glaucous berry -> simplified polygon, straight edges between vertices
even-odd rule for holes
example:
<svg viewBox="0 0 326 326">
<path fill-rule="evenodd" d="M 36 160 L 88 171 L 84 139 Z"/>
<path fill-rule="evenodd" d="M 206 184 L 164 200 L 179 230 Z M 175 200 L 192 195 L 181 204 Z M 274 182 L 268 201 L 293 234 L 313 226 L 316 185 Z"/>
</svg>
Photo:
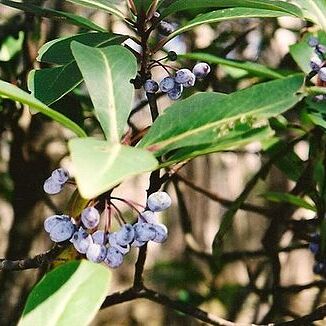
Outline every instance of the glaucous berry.
<svg viewBox="0 0 326 326">
<path fill-rule="evenodd" d="M 319 244 L 314 242 L 311 242 L 309 245 L 309 250 L 314 254 L 316 254 L 319 250 Z"/>
<path fill-rule="evenodd" d="M 180 84 L 182 84 L 186 83 L 191 79 L 194 74 L 188 69 L 181 69 L 176 72 L 175 81 Z"/>
<path fill-rule="evenodd" d="M 44 228 L 46 232 L 50 233 L 54 226 L 55 226 L 60 223 L 64 221 L 70 221 L 70 217 L 66 215 L 53 215 L 48 217 L 47 217 L 44 222 Z"/>
<path fill-rule="evenodd" d="M 168 235 L 168 231 L 167 227 L 163 224 L 154 224 L 153 227 L 155 230 L 156 234 L 152 241 L 159 243 L 163 243 L 167 239 Z"/>
<path fill-rule="evenodd" d="M 51 176 L 53 179 L 55 181 L 60 184 L 63 184 L 67 182 L 70 176 L 68 170 L 67 170 L 63 168 L 57 168 L 59 169 L 55 169 L 52 173 Z"/>
<path fill-rule="evenodd" d="M 147 205 L 151 211 L 156 212 L 162 211 L 170 207 L 171 203 L 171 199 L 169 195 L 165 192 L 159 191 L 160 192 L 156 192 L 150 195 L 147 200 Z"/>
<path fill-rule="evenodd" d="M 162 79 L 159 85 L 160 90 L 165 93 L 171 91 L 175 86 L 175 79 L 172 77 L 166 77 Z"/>
<path fill-rule="evenodd" d="M 109 248 L 108 248 L 106 256 L 104 260 L 104 263 L 108 265 L 108 266 L 112 268 L 116 268 L 120 266 L 123 262 L 123 255 L 115 248 L 111 247 Z"/>
<path fill-rule="evenodd" d="M 326 67 L 324 67 L 320 69 L 318 73 L 318 77 L 323 81 L 326 81 Z"/>
<path fill-rule="evenodd" d="M 49 179 L 46 179 L 43 185 L 43 189 L 45 192 L 46 193 L 52 195 L 60 193 L 63 188 L 63 184 L 61 184 L 57 182 L 51 177 L 47 178 Z"/>
<path fill-rule="evenodd" d="M 145 222 L 154 224 L 157 223 L 157 218 L 154 212 L 150 211 L 151 210 L 146 210 L 140 214 L 138 218 L 138 222 Z"/>
<path fill-rule="evenodd" d="M 105 258 L 107 253 L 107 248 L 103 245 L 93 243 L 91 244 L 90 244 L 86 252 L 86 258 L 95 263 L 99 263 L 103 261 L 104 261 Z"/>
<path fill-rule="evenodd" d="M 82 254 L 84 254 L 87 252 L 88 248 L 93 242 L 91 235 L 89 235 L 81 226 L 78 231 L 75 232 L 70 240 L 70 241 L 78 252 Z"/>
<path fill-rule="evenodd" d="M 172 33 L 174 32 L 177 27 L 178 26 L 174 23 L 170 23 L 162 20 L 159 24 L 158 26 L 158 30 L 161 35 L 167 36 Z"/>
<path fill-rule="evenodd" d="M 117 244 L 122 245 L 120 246 L 125 246 L 129 244 L 133 241 L 135 234 L 135 232 L 133 226 L 130 224 L 126 224 L 122 226 L 122 228 L 117 232 L 116 233 L 116 238 Z"/>
<path fill-rule="evenodd" d="M 50 236 L 51 240 L 55 242 L 62 242 L 67 240 L 71 238 L 74 233 L 76 229 L 76 227 L 74 223 L 69 219 L 70 220 L 63 220 L 58 223 L 52 228 L 51 227 Z"/>
<path fill-rule="evenodd" d="M 314 37 L 315 36 L 310 36 L 308 39 L 308 45 L 311 47 L 316 47 L 319 43 L 319 42 L 318 38 Z"/>
<path fill-rule="evenodd" d="M 105 245 L 107 241 L 107 236 L 105 232 L 101 230 L 96 230 L 98 231 L 94 232 L 91 236 L 94 243 L 101 245 Z"/>
<path fill-rule="evenodd" d="M 100 215 L 97 209 L 93 207 L 88 207 L 84 209 L 81 214 L 81 220 L 84 226 L 89 229 L 92 229 L 98 226 L 100 219 Z"/>
<path fill-rule="evenodd" d="M 151 79 L 150 79 L 146 80 L 146 81 L 144 85 L 144 88 L 147 93 L 155 93 L 159 90 L 159 86 L 157 82 Z"/>
<path fill-rule="evenodd" d="M 195 76 L 199 79 L 203 79 L 205 77 L 209 74 L 211 70 L 210 66 L 206 63 L 205 62 L 201 62 L 197 64 L 196 64 L 193 69 L 192 71 Z"/>
<path fill-rule="evenodd" d="M 181 84 L 175 83 L 175 84 L 174 88 L 167 93 L 169 98 L 172 100 L 176 100 L 180 98 L 182 94 L 183 90 L 183 85 Z"/>
<path fill-rule="evenodd" d="M 310 62 L 310 66 L 312 70 L 312 71 L 317 72 L 319 71 L 322 65 L 322 60 L 316 55 L 315 55 L 311 58 Z"/>
<path fill-rule="evenodd" d="M 131 244 L 132 247 L 140 247 L 146 244 L 147 241 L 142 241 L 134 240 Z"/>
<path fill-rule="evenodd" d="M 140 242 L 146 242 L 151 240 L 155 238 L 156 234 L 156 232 L 152 224 L 148 223 L 137 223 L 133 225 L 135 232 L 135 240 L 136 240 Z"/>
</svg>

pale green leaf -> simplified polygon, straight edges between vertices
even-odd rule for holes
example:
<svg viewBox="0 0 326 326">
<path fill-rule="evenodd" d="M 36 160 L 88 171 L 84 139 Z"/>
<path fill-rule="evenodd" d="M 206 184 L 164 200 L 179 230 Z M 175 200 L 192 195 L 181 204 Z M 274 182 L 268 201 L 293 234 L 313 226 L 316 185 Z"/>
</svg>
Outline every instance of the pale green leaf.
<svg viewBox="0 0 326 326">
<path fill-rule="evenodd" d="M 110 274 L 110 270 L 106 267 L 102 265 L 92 263 L 86 260 L 74 261 L 64 264 L 48 273 L 34 288 L 29 296 L 21 318 L 18 325 L 23 326 L 39 325 L 46 326 L 73 325 L 86 326 L 94 319 L 109 290 Z"/>
<path fill-rule="evenodd" d="M 77 136 L 82 137 L 86 136 L 85 132 L 74 122 L 65 116 L 58 112 L 50 108 L 43 103 L 36 99 L 36 98 L 17 87 L 9 83 L 0 80 L 0 97 L 7 97 L 13 100 L 27 105 L 31 108 L 35 109 L 45 115 L 56 121 L 67 128 L 74 132 Z"/>
<path fill-rule="evenodd" d="M 116 143 L 113 144 L 105 141 L 97 140 L 90 137 L 85 139 L 73 139 L 69 142 L 69 146 L 76 179 L 79 191 L 84 198 L 93 198 L 107 191 L 127 178 L 144 172 L 151 171 L 157 168 L 158 163 L 152 154 L 145 150 L 123 145 Z"/>
<path fill-rule="evenodd" d="M 97 115 L 102 128 L 107 139 L 113 142 L 119 142 L 125 130 L 133 99 L 134 88 L 130 81 L 137 74 L 137 64 L 136 59 L 130 51 L 121 46 L 111 46 L 104 48 L 94 48 L 86 46 L 76 42 L 72 42 L 72 51 L 87 87 Z"/>
</svg>

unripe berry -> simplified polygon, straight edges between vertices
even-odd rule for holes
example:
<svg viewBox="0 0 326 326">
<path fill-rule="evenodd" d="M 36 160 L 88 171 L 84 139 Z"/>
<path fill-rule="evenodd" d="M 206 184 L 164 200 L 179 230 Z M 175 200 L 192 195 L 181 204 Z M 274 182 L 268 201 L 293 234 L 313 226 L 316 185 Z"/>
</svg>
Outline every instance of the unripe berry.
<svg viewBox="0 0 326 326">
<path fill-rule="evenodd" d="M 138 222 L 144 223 L 145 222 L 153 224 L 157 223 L 157 218 L 154 212 L 150 211 L 151 210 L 146 210 L 140 214 L 138 218 Z"/>
<path fill-rule="evenodd" d="M 193 74 L 192 73 L 189 69 L 181 69 L 176 72 L 175 81 L 180 84 L 183 84 L 187 82 L 191 79 Z"/>
<path fill-rule="evenodd" d="M 49 179 L 46 179 L 43 185 L 43 190 L 44 188 L 45 193 L 52 195 L 57 194 L 63 189 L 63 184 L 61 184 L 57 182 L 51 177 L 47 178 Z"/>
<path fill-rule="evenodd" d="M 175 85 L 173 89 L 168 92 L 168 97 L 172 100 L 176 100 L 180 98 L 182 94 L 183 90 L 183 85 L 181 84 L 175 83 Z"/>
<path fill-rule="evenodd" d="M 70 177 L 69 173 L 66 169 L 62 168 L 58 168 L 52 172 L 51 176 L 53 179 L 54 180 L 60 184 L 63 184 L 68 181 L 69 177 Z"/>
<path fill-rule="evenodd" d="M 91 236 L 93 240 L 94 243 L 101 245 L 105 245 L 107 241 L 107 236 L 105 232 L 101 230 L 98 230 L 91 235 Z"/>
<path fill-rule="evenodd" d="M 55 242 L 62 242 L 67 240 L 71 238 L 74 233 L 76 229 L 76 228 L 72 221 L 70 219 L 69 221 L 63 220 L 55 225 L 52 229 L 51 227 L 50 236 L 51 240 Z"/>
<path fill-rule="evenodd" d="M 147 204 L 150 210 L 154 212 L 157 212 L 162 211 L 170 207 L 171 203 L 171 199 L 169 195 L 165 192 L 155 192 L 149 196 L 147 200 Z"/>
<path fill-rule="evenodd" d="M 163 224 L 154 224 L 153 226 L 156 232 L 156 235 L 152 241 L 159 243 L 165 242 L 168 236 L 168 231 L 167 227 Z"/>
<path fill-rule="evenodd" d="M 117 244 L 122 245 L 120 246 L 125 246 L 129 244 L 134 240 L 135 232 L 133 226 L 130 224 L 125 224 L 116 234 L 116 238 Z"/>
<path fill-rule="evenodd" d="M 166 78 L 162 79 L 159 85 L 160 90 L 165 93 L 171 91 L 175 86 L 175 79 L 172 77 L 164 77 Z"/>
<path fill-rule="evenodd" d="M 210 66 L 206 63 L 202 62 L 195 65 L 192 71 L 196 78 L 202 79 L 208 75 L 211 70 Z"/>
<path fill-rule="evenodd" d="M 144 88 L 147 93 L 155 93 L 159 90 L 159 86 L 157 82 L 153 80 L 149 79 L 145 81 Z"/>
<path fill-rule="evenodd" d="M 89 235 L 81 226 L 78 231 L 75 232 L 70 240 L 70 241 L 74 246 L 77 251 L 82 254 L 84 254 L 87 252 L 88 248 L 93 242 L 91 235 Z"/>
<path fill-rule="evenodd" d="M 98 211 L 98 210 L 93 207 L 88 207 L 84 209 L 81 214 L 81 220 L 83 224 L 86 228 L 91 229 L 95 228 L 99 223 L 100 219 L 100 215 Z"/>
<path fill-rule="evenodd" d="M 116 248 L 110 247 L 107 251 L 106 258 L 105 256 L 104 263 L 106 264 L 110 267 L 112 268 L 116 268 L 120 266 L 123 262 L 123 256 Z"/>
<path fill-rule="evenodd" d="M 99 263 L 103 261 L 104 261 L 105 258 L 107 253 L 107 249 L 105 246 L 93 243 L 91 244 L 90 244 L 87 250 L 86 255 L 87 259 L 95 263 Z"/>
</svg>

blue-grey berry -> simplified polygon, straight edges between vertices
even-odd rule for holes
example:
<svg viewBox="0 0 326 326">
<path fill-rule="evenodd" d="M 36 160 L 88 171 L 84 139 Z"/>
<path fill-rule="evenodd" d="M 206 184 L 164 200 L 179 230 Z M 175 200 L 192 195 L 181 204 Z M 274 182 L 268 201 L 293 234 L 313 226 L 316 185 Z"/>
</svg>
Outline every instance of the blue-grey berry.
<svg viewBox="0 0 326 326">
<path fill-rule="evenodd" d="M 124 255 L 130 251 L 130 247 L 129 244 L 124 245 L 120 244 L 117 238 L 118 232 L 113 232 L 108 235 L 108 238 L 110 246 L 117 249 L 118 251 Z"/>
<path fill-rule="evenodd" d="M 105 245 L 107 241 L 107 236 L 105 232 L 101 230 L 98 230 L 91 235 L 91 236 L 93 240 L 94 243 L 101 245 Z"/>
<path fill-rule="evenodd" d="M 162 20 L 159 24 L 158 26 L 158 30 L 161 35 L 167 36 L 175 31 L 177 27 L 177 24 L 173 23 L 170 23 Z"/>
<path fill-rule="evenodd" d="M 120 246 L 125 246 L 129 244 L 134 240 L 135 232 L 133 226 L 130 224 L 126 224 L 122 226 L 122 227 L 116 234 L 116 238 L 117 244 L 122 245 Z"/>
<path fill-rule="evenodd" d="M 103 245 L 93 243 L 91 244 L 90 244 L 87 250 L 86 255 L 87 259 L 95 263 L 99 263 L 103 261 L 104 261 L 105 258 L 107 253 L 107 248 Z"/>
<path fill-rule="evenodd" d="M 137 223 L 133 225 L 135 232 L 135 240 L 139 241 L 140 242 L 146 242 L 151 240 L 155 238 L 156 234 L 156 232 L 154 228 L 153 229 L 153 224 L 147 223 Z"/>
<path fill-rule="evenodd" d="M 123 256 L 116 248 L 110 247 L 107 251 L 106 258 L 105 256 L 104 263 L 106 264 L 110 267 L 112 268 L 116 268 L 120 266 L 123 262 Z"/>
<path fill-rule="evenodd" d="M 169 195 L 165 192 L 159 191 L 160 192 L 156 192 L 150 195 L 147 200 L 147 205 L 151 211 L 156 212 L 162 211 L 170 207 L 171 203 L 171 199 Z"/>
<path fill-rule="evenodd" d="M 171 91 L 175 86 L 175 79 L 172 77 L 166 77 L 162 79 L 159 85 L 160 90 L 165 93 Z"/>
<path fill-rule="evenodd" d="M 326 271 L 325 264 L 321 262 L 316 262 L 313 267 L 313 270 L 315 274 L 319 274 L 320 275 L 325 273 Z"/>
<path fill-rule="evenodd" d="M 311 47 L 316 47 L 319 43 L 319 42 L 318 38 L 314 37 L 315 36 L 310 36 L 308 39 L 308 45 Z"/>
<path fill-rule="evenodd" d="M 157 82 L 153 80 L 149 79 L 148 81 L 147 79 L 144 85 L 144 88 L 147 93 L 155 93 L 159 90 L 159 86 Z"/>
<path fill-rule="evenodd" d="M 141 247 L 145 245 L 147 241 L 142 241 L 134 240 L 131 244 L 132 247 Z"/>
<path fill-rule="evenodd" d="M 46 232 L 50 233 L 53 228 L 58 224 L 62 222 L 70 222 L 71 220 L 69 216 L 65 215 L 53 215 L 48 217 L 47 217 L 44 222 L 44 228 Z"/>
<path fill-rule="evenodd" d="M 323 81 L 326 81 L 326 67 L 324 67 L 320 69 L 318 73 L 319 78 Z"/>
<path fill-rule="evenodd" d="M 50 237 L 52 241 L 57 242 L 62 242 L 70 239 L 74 233 L 76 229 L 76 227 L 74 223 L 70 220 L 69 221 L 63 220 L 55 225 L 51 230 L 50 233 Z"/>
<path fill-rule="evenodd" d="M 209 74 L 211 70 L 210 66 L 206 63 L 205 62 L 201 62 L 197 64 L 196 64 L 193 69 L 192 71 L 195 76 L 199 79 L 203 79 L 205 77 Z"/>
<path fill-rule="evenodd" d="M 180 98 L 182 94 L 183 90 L 183 85 L 181 84 L 175 83 L 175 84 L 174 88 L 167 93 L 169 98 L 172 100 L 176 100 Z"/>
<path fill-rule="evenodd" d="M 314 254 L 316 254 L 319 250 L 319 244 L 317 243 L 311 242 L 309 245 L 309 250 Z"/>
<path fill-rule="evenodd" d="M 84 226 L 89 229 L 92 229 L 98 226 L 100 219 L 100 215 L 97 209 L 93 207 L 88 207 L 84 209 L 81 214 L 81 220 Z"/>
<path fill-rule="evenodd" d="M 150 211 L 151 210 L 146 210 L 140 214 L 138 218 L 138 222 L 145 222 L 153 224 L 157 223 L 157 217 L 154 212 Z"/>
<path fill-rule="evenodd" d="M 191 76 L 187 82 L 181 84 L 186 88 L 193 87 L 195 85 L 196 77 L 192 72 L 191 75 Z"/>
<path fill-rule="evenodd" d="M 45 193 L 52 195 L 60 193 L 63 188 L 63 184 L 61 184 L 57 182 L 51 177 L 47 178 L 49 179 L 46 179 L 43 185 L 43 190 L 44 188 Z"/>
<path fill-rule="evenodd" d="M 70 176 L 68 170 L 67 170 L 63 168 L 58 168 L 52 172 L 51 177 L 56 181 L 61 184 L 63 184 L 67 182 Z"/>
<path fill-rule="evenodd" d="M 168 235 L 168 231 L 167 227 L 163 224 L 154 224 L 153 227 L 155 229 L 156 233 L 155 237 L 151 240 L 158 243 L 162 243 L 167 240 Z"/>
<path fill-rule="evenodd" d="M 176 72 L 175 81 L 180 84 L 182 84 L 186 83 L 191 79 L 194 74 L 188 69 L 181 69 Z"/>
<path fill-rule="evenodd" d="M 89 235 L 81 226 L 78 231 L 75 232 L 70 240 L 71 243 L 73 244 L 75 248 L 79 253 L 84 254 L 87 252 L 88 248 L 93 242 L 91 235 Z"/>
</svg>

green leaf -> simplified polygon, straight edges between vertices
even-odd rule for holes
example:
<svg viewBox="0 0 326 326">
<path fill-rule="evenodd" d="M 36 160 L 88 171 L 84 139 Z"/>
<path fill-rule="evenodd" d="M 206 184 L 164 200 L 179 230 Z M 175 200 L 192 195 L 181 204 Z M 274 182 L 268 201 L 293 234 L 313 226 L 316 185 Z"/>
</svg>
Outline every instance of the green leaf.
<svg viewBox="0 0 326 326">
<path fill-rule="evenodd" d="M 86 133 L 75 123 L 60 113 L 48 107 L 43 103 L 36 99 L 36 98 L 15 86 L 9 83 L 0 80 L 0 97 L 8 97 L 13 100 L 24 104 L 38 111 L 54 120 L 58 122 L 62 125 L 74 132 L 77 136 L 81 137 L 85 137 Z"/>
<path fill-rule="evenodd" d="M 106 0 L 68 0 L 66 1 L 84 6 L 91 8 L 102 10 L 110 14 L 112 14 L 120 18 L 125 20 L 127 22 L 124 15 L 117 7 L 112 1 Z"/>
<path fill-rule="evenodd" d="M 5 61 L 7 62 L 11 60 L 17 53 L 21 51 L 24 39 L 24 33 L 25 32 L 21 31 L 18 34 L 18 38 L 12 37 L 14 36 L 8 35 L 5 39 L 5 40 L 0 43 L 0 61 Z"/>
<path fill-rule="evenodd" d="M 262 197 L 269 201 L 275 202 L 278 203 L 288 203 L 292 205 L 310 210 L 316 212 L 316 207 L 310 204 L 305 200 L 292 194 L 279 192 L 267 192 L 262 195 Z"/>
<path fill-rule="evenodd" d="M 218 64 L 222 65 L 241 69 L 246 71 L 252 75 L 265 78 L 271 79 L 275 79 L 284 78 L 285 74 L 269 68 L 263 65 L 251 62 L 245 61 L 242 62 L 234 60 L 226 59 L 213 55 L 206 53 L 188 53 L 183 55 L 178 55 L 178 58 L 184 58 L 194 60 L 204 61 L 208 63 L 214 64 Z"/>
<path fill-rule="evenodd" d="M 300 17 L 302 16 L 302 12 L 298 7 L 291 4 L 280 1 L 253 0 L 227 0 L 229 1 L 221 0 L 191 0 L 193 1 L 185 0 L 176 0 L 171 3 L 167 8 L 162 11 L 162 18 L 177 12 L 191 9 L 206 8 L 222 8 L 241 7 L 263 9 L 282 11 L 286 13 Z"/>
<path fill-rule="evenodd" d="M 280 17 L 286 14 L 282 11 L 272 10 L 249 8 L 244 8 L 241 7 L 237 8 L 231 8 L 209 12 L 205 14 L 201 14 L 192 20 L 188 22 L 183 26 L 176 30 L 167 37 L 162 40 L 157 47 L 160 47 L 170 40 L 178 35 L 190 30 L 200 25 L 205 24 L 217 23 L 220 22 L 233 19 L 250 18 L 254 18 L 258 17 L 265 18 Z"/>
<path fill-rule="evenodd" d="M 105 33 L 87 33 L 58 39 L 45 44 L 39 51 L 39 57 L 41 61 L 59 64 L 59 63 L 66 62 L 65 64 L 59 67 L 49 68 L 38 70 L 34 70 L 29 74 L 28 83 L 29 90 L 33 93 L 34 96 L 46 104 L 50 105 L 61 98 L 75 88 L 82 82 L 83 78 L 73 57 L 70 47 L 72 41 L 77 40 L 82 43 L 96 47 L 102 47 L 110 45 L 120 44 L 127 39 L 127 36 L 117 35 Z"/>
<path fill-rule="evenodd" d="M 226 96 L 216 93 L 200 93 L 178 102 L 167 108 L 164 112 L 154 123 L 140 144 L 141 147 L 154 151 L 157 155 L 161 155 L 178 148 L 189 146 L 199 145 L 205 143 L 217 143 L 219 139 L 224 132 L 231 128 L 239 121 L 248 122 L 254 127 L 256 123 L 261 124 L 264 120 L 282 113 L 294 106 L 297 102 L 301 100 L 302 95 L 297 94 L 303 83 L 303 75 L 300 74 L 277 80 L 256 85 L 246 89 L 238 91 Z"/>
<path fill-rule="evenodd" d="M 137 12 L 141 12 L 143 10 L 144 12 L 148 12 L 147 11 L 152 3 L 152 0 L 134 0 L 135 5 L 137 9 Z"/>
<path fill-rule="evenodd" d="M 136 59 L 130 51 L 121 46 L 111 46 L 104 48 L 94 48 L 86 46 L 74 41 L 71 46 L 74 57 L 82 74 L 87 87 L 97 115 L 105 135 L 109 141 L 118 143 L 124 132 L 131 107 L 133 99 L 134 88 L 130 81 L 137 74 L 137 64 Z"/>
<path fill-rule="evenodd" d="M 90 137 L 85 139 L 73 139 L 69 141 L 69 146 L 76 179 L 79 191 L 84 198 L 93 198 L 107 191 L 127 178 L 138 174 L 156 169 L 158 165 L 157 161 L 151 153 L 145 150 L 123 145 L 116 143 L 113 144 L 105 141 L 97 140 Z"/>
<path fill-rule="evenodd" d="M 40 325 L 44 326 L 67 325 L 89 325 L 96 315 L 108 292 L 111 273 L 109 269 L 99 264 L 92 263 L 86 260 L 69 262 L 49 272 L 34 288 L 29 296 L 21 319 L 17 325 L 21 326 Z"/>
<path fill-rule="evenodd" d="M 326 121 L 323 116 L 322 114 L 318 113 L 309 113 L 311 114 L 306 114 L 306 118 L 307 116 L 311 121 L 312 123 L 325 129 L 326 129 Z"/>
<path fill-rule="evenodd" d="M 294 3 L 300 7 L 301 7 L 305 18 L 306 18 L 312 21 L 320 26 L 325 32 L 326 30 L 326 1 L 324 0 L 293 0 L 293 4 Z"/>
<path fill-rule="evenodd" d="M 62 18 L 68 23 L 82 27 L 90 30 L 101 31 L 105 31 L 105 29 L 99 26 L 86 18 L 70 13 L 47 8 L 40 7 L 30 4 L 21 3 L 14 1 L 2 0 L 1 3 L 10 7 L 32 13 L 39 16 L 53 18 L 57 18 L 62 20 Z"/>
</svg>

